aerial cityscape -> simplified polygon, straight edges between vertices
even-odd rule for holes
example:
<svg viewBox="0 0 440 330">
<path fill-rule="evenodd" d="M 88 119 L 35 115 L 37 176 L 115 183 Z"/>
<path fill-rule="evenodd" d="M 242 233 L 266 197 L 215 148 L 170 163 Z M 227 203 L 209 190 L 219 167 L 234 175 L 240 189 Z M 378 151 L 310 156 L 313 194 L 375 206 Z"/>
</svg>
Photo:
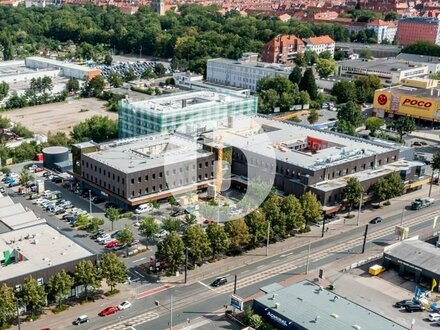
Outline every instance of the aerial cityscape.
<svg viewBox="0 0 440 330">
<path fill-rule="evenodd" d="M 82 329 L 103 330 L 189 329 L 321 330 L 367 330 L 432 329 L 440 326 L 440 4 L 434 1 L 372 0 L 286 1 L 64 0 L 0 0 L 0 329 L 35 330 Z"/>
</svg>

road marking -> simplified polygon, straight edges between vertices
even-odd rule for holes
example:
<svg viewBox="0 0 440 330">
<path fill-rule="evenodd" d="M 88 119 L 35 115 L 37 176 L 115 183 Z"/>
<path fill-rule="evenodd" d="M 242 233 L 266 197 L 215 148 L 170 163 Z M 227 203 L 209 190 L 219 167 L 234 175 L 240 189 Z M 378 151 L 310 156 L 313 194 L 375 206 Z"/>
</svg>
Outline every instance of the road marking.
<svg viewBox="0 0 440 330">
<path fill-rule="evenodd" d="M 282 257 L 283 258 L 293 254 L 293 252 L 291 252 L 289 253 L 280 255 L 280 257 Z"/>
<path fill-rule="evenodd" d="M 132 263 L 136 263 L 147 259 L 147 257 L 145 257 L 132 261 Z"/>
<path fill-rule="evenodd" d="M 198 283 L 212 291 L 216 292 L 213 288 L 206 284 L 200 281 Z"/>
<path fill-rule="evenodd" d="M 154 312 L 146 312 L 148 313 L 138 315 L 134 317 L 128 319 L 122 320 L 118 322 L 103 328 L 100 328 L 100 330 L 122 330 L 135 329 L 134 327 L 139 325 L 153 320 L 159 318 L 159 314 Z"/>
<path fill-rule="evenodd" d="M 131 271 L 140 277 L 146 277 L 144 275 L 139 272 L 135 270 L 133 270 Z"/>
<path fill-rule="evenodd" d="M 155 294 L 166 290 L 173 287 L 174 286 L 165 285 L 163 286 L 162 286 L 145 291 L 136 295 L 136 299 L 141 299 Z"/>
<path fill-rule="evenodd" d="M 264 267 L 266 267 L 266 265 L 259 265 L 261 266 L 257 266 L 256 269 L 260 269 Z"/>
</svg>

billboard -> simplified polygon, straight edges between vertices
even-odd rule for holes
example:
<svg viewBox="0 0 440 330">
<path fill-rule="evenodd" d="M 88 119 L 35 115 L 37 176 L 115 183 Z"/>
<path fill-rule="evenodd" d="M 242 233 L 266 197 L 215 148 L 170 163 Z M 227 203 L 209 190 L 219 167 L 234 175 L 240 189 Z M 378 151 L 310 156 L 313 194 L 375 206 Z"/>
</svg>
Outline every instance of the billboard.
<svg viewBox="0 0 440 330">
<path fill-rule="evenodd" d="M 431 119 L 433 118 L 438 106 L 438 102 L 433 99 L 424 98 L 406 95 L 401 95 L 399 99 L 399 106 L 398 111 L 399 113 L 417 117 L 422 117 Z"/>
<path fill-rule="evenodd" d="M 231 306 L 240 310 L 243 311 L 243 305 L 244 303 L 242 298 L 235 295 L 231 295 L 231 300 L 230 304 Z"/>
<path fill-rule="evenodd" d="M 388 110 L 390 109 L 392 96 L 390 92 L 386 92 L 379 90 L 378 89 L 375 93 L 374 97 L 373 106 L 376 109 L 384 110 Z"/>
</svg>

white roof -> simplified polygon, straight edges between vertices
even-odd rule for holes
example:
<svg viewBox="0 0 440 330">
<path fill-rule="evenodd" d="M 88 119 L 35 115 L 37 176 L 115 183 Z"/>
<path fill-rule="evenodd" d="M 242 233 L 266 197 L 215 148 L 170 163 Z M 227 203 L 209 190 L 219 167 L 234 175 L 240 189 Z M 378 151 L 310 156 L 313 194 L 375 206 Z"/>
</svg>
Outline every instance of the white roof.
<svg viewBox="0 0 440 330">
<path fill-rule="evenodd" d="M 33 211 L 29 210 L 29 211 L 5 217 L 0 218 L 0 221 L 13 230 L 16 230 L 24 228 L 35 225 L 40 224 L 46 223 L 46 219 L 39 219 L 35 214 Z"/>
<path fill-rule="evenodd" d="M 17 214 L 26 212 L 26 211 L 21 204 L 13 204 L 5 207 L 1 207 L 0 210 L 0 220 L 4 217 L 6 217 Z"/>
</svg>

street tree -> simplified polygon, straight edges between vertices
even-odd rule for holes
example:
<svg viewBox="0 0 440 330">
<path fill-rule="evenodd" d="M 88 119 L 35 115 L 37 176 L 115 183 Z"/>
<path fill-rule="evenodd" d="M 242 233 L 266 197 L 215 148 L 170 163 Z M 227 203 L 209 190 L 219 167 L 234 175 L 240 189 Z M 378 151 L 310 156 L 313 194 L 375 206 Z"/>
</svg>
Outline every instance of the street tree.
<svg viewBox="0 0 440 330">
<path fill-rule="evenodd" d="M 2 100 L 8 95 L 9 89 L 10 88 L 8 83 L 7 83 L 3 81 L 1 82 L 0 83 L 0 100 Z"/>
<path fill-rule="evenodd" d="M 32 276 L 28 276 L 24 281 L 19 295 L 24 304 L 25 304 L 33 317 L 37 316 L 41 314 L 42 309 L 46 303 L 46 294 L 43 286 L 38 284 L 38 282 Z"/>
<path fill-rule="evenodd" d="M 353 205 L 359 203 L 363 193 L 363 189 L 357 177 L 350 177 L 347 181 L 346 185 L 342 190 L 342 195 L 344 199 L 345 199 L 347 203 L 349 208 L 348 217 L 350 217 Z"/>
<path fill-rule="evenodd" d="M 183 242 L 180 236 L 176 232 L 172 232 L 157 244 L 156 260 L 160 260 L 161 264 L 163 264 L 167 266 L 170 273 L 174 275 L 180 266 L 181 266 L 185 259 L 185 252 L 184 254 L 185 247 Z"/>
<path fill-rule="evenodd" d="M 134 235 L 132 231 L 128 226 L 129 225 L 125 225 L 123 229 L 119 232 L 117 238 L 122 245 L 125 245 L 126 249 L 126 254 L 128 257 L 128 250 L 135 240 Z"/>
<path fill-rule="evenodd" d="M 114 73 L 113 73 L 108 77 L 108 81 L 111 87 L 117 88 L 122 86 L 124 82 L 122 75 L 116 72 Z"/>
<path fill-rule="evenodd" d="M 286 229 L 289 231 L 296 228 L 303 228 L 305 223 L 304 212 L 301 204 L 299 200 L 295 196 L 291 194 L 284 198 L 281 203 L 281 212 L 285 219 Z"/>
<path fill-rule="evenodd" d="M 311 66 L 316 63 L 316 62 L 318 59 L 319 58 L 317 53 L 315 51 L 311 50 L 307 50 L 303 52 L 304 56 L 304 60 L 307 65 Z"/>
<path fill-rule="evenodd" d="M 64 268 L 51 277 L 48 282 L 47 287 L 48 294 L 55 299 L 59 306 L 61 307 L 63 299 L 67 298 L 70 295 L 74 282 L 73 278 L 65 272 Z"/>
<path fill-rule="evenodd" d="M 90 96 L 96 97 L 102 94 L 103 91 L 105 86 L 105 82 L 104 78 L 100 75 L 97 75 L 90 80 L 86 81 L 84 88 L 84 95 L 88 97 L 92 97 Z"/>
<path fill-rule="evenodd" d="M 28 169 L 25 168 L 24 167 L 20 173 L 19 181 L 20 185 L 25 186 L 29 181 L 33 181 L 34 179 L 34 177 Z"/>
<path fill-rule="evenodd" d="M 184 226 L 187 227 L 194 225 L 197 223 L 197 217 L 193 214 L 186 214 L 183 221 Z"/>
<path fill-rule="evenodd" d="M 156 63 L 155 68 L 154 66 L 154 71 L 156 75 L 160 77 L 164 75 L 165 75 L 166 71 L 166 69 L 162 63 Z"/>
<path fill-rule="evenodd" d="M 302 78 L 303 74 L 302 75 L 302 70 L 300 66 L 295 66 L 289 76 L 289 80 L 294 84 L 299 84 Z"/>
<path fill-rule="evenodd" d="M 368 117 L 365 123 L 366 129 L 368 129 L 370 132 L 370 136 L 375 136 L 376 131 L 384 124 L 384 120 L 380 118 L 376 117 Z"/>
<path fill-rule="evenodd" d="M 402 116 L 392 122 L 390 126 L 390 128 L 398 133 L 401 142 L 402 140 L 403 142 L 403 136 L 410 133 L 416 129 L 416 125 L 414 120 L 412 117 Z"/>
<path fill-rule="evenodd" d="M 230 240 L 230 246 L 236 249 L 240 248 L 241 246 L 249 243 L 251 239 L 251 236 L 249 232 L 249 229 L 244 220 L 241 218 L 234 220 L 230 221 L 225 224 L 225 230 Z"/>
<path fill-rule="evenodd" d="M 120 211 L 116 208 L 110 207 L 106 209 L 105 213 L 105 217 L 111 222 L 112 226 L 112 232 L 114 228 L 114 222 L 120 219 Z"/>
<path fill-rule="evenodd" d="M 172 196 L 168 198 L 168 202 L 171 206 L 175 206 L 179 204 L 178 203 L 175 197 L 173 196 Z"/>
<path fill-rule="evenodd" d="M 360 126 L 362 122 L 362 113 L 360 108 L 357 104 L 352 101 L 349 101 L 341 107 L 342 108 L 338 111 L 337 116 L 338 120 L 345 121 L 351 124 L 356 128 Z"/>
<path fill-rule="evenodd" d="M 257 208 L 256 210 L 249 214 L 245 216 L 245 221 L 248 227 L 249 233 L 251 236 L 251 241 L 252 245 L 256 246 L 260 242 L 264 240 L 267 236 L 267 231 L 269 222 L 266 220 L 266 216 L 264 212 L 263 212 L 261 208 Z"/>
<path fill-rule="evenodd" d="M 355 84 L 351 81 L 347 80 L 336 81 L 331 91 L 331 95 L 335 96 L 337 101 L 337 103 L 344 103 L 355 100 L 356 98 L 356 88 Z"/>
<path fill-rule="evenodd" d="M 336 64 L 334 60 L 332 59 L 318 58 L 316 62 L 316 70 L 321 78 L 327 78 L 327 77 L 335 74 L 336 70 Z"/>
<path fill-rule="evenodd" d="M 79 214 L 74 224 L 74 226 L 80 228 L 80 229 L 84 229 L 89 226 L 90 222 L 90 220 L 89 215 L 85 214 Z"/>
<path fill-rule="evenodd" d="M 266 220 L 271 224 L 271 228 L 270 233 L 272 237 L 279 235 L 279 236 L 284 237 L 286 234 L 286 228 L 285 217 L 282 216 L 280 207 L 281 201 L 281 197 L 275 194 L 270 194 L 266 200 L 263 203 L 261 207 L 265 215 Z"/>
<path fill-rule="evenodd" d="M 373 194 L 380 202 L 385 201 L 389 202 L 391 198 L 397 197 L 402 195 L 404 191 L 404 184 L 399 174 L 394 172 L 389 174 L 379 179 L 372 187 Z"/>
<path fill-rule="evenodd" d="M 302 195 L 300 199 L 303 211 L 303 215 L 305 220 L 306 227 L 307 226 L 311 223 L 315 223 L 319 221 L 322 216 L 322 207 L 315 194 L 309 191 L 308 191 Z"/>
<path fill-rule="evenodd" d="M 74 142 L 81 142 L 88 141 L 92 140 L 98 143 L 117 138 L 118 134 L 118 130 L 117 121 L 110 118 L 106 116 L 95 115 L 73 126 L 73 128 L 70 134 Z"/>
<path fill-rule="evenodd" d="M 340 120 L 335 124 L 336 131 L 340 133 L 349 135 L 354 136 L 356 135 L 356 128 L 351 123 L 344 120 Z"/>
<path fill-rule="evenodd" d="M 113 62 L 113 58 L 110 53 L 106 53 L 108 54 L 105 54 L 104 60 L 104 64 L 110 66 L 112 63 Z"/>
<path fill-rule="evenodd" d="M 47 90 L 48 91 L 50 92 L 53 88 L 53 83 L 52 78 L 48 76 L 45 76 L 41 78 L 41 90 L 44 94 Z"/>
<path fill-rule="evenodd" d="M 0 287 L 0 298 L 1 302 L 0 307 L 0 329 L 7 328 L 11 321 L 15 316 L 16 311 L 15 298 L 15 294 L 13 289 L 9 287 L 4 283 Z"/>
<path fill-rule="evenodd" d="M 194 263 L 202 260 L 211 253 L 211 247 L 210 242 L 206 233 L 204 229 L 199 225 L 195 225 L 187 228 L 183 237 L 183 241 L 185 245 L 189 250 L 189 251 Z"/>
<path fill-rule="evenodd" d="M 151 240 L 151 238 L 153 238 L 155 234 L 159 233 L 159 225 L 154 221 L 156 220 L 152 217 L 145 217 L 141 219 L 141 220 L 139 228 L 141 235 L 147 238 L 147 241 Z"/>
<path fill-rule="evenodd" d="M 89 260 L 81 260 L 76 266 L 74 272 L 74 281 L 76 285 L 84 285 L 84 291 L 85 299 L 88 300 L 89 294 L 89 287 L 95 288 L 99 288 L 101 285 L 101 277 L 99 269 Z"/>
<path fill-rule="evenodd" d="M 316 109 L 311 109 L 307 118 L 308 122 L 312 125 L 318 121 L 319 119 L 319 115 Z"/>
<path fill-rule="evenodd" d="M 213 258 L 216 258 L 220 254 L 226 252 L 229 247 L 230 243 L 229 238 L 223 227 L 217 223 L 212 223 L 208 225 L 206 230 L 207 236 L 209 240 Z"/>
<path fill-rule="evenodd" d="M 107 284 L 110 288 L 111 293 L 115 292 L 114 289 L 117 284 L 121 284 L 126 282 L 127 278 L 127 268 L 120 258 L 116 254 L 112 253 L 107 253 L 102 256 L 99 265 L 101 275 L 105 280 Z"/>
<path fill-rule="evenodd" d="M 280 97 L 277 92 L 273 89 L 267 89 L 269 90 L 264 90 L 259 93 L 258 112 L 267 114 L 269 113 L 273 113 L 275 108 L 279 105 Z"/>
<path fill-rule="evenodd" d="M 160 227 L 164 230 L 168 231 L 169 233 L 174 232 L 176 232 L 179 228 L 181 224 L 181 221 L 178 219 L 167 218 L 162 221 L 162 226 Z"/>
<path fill-rule="evenodd" d="M 309 69 L 306 69 L 299 85 L 299 90 L 302 91 L 307 91 L 309 95 L 312 100 L 316 100 L 316 99 L 318 95 L 318 90 L 313 72 L 311 68 L 307 68 Z"/>
<path fill-rule="evenodd" d="M 70 77 L 66 85 L 66 90 L 69 92 L 76 92 L 80 89 L 80 85 L 78 79 L 72 77 L 71 79 Z"/>
</svg>

